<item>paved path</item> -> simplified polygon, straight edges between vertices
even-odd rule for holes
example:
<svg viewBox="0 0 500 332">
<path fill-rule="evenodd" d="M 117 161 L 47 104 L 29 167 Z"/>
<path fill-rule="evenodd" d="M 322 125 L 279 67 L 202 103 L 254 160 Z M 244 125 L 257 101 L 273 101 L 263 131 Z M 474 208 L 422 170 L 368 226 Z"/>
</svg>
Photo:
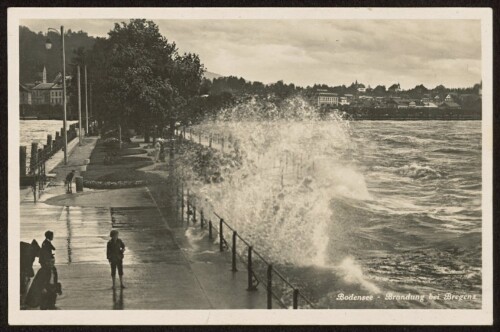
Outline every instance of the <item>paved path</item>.
<svg viewBox="0 0 500 332">
<path fill-rule="evenodd" d="M 230 271 L 230 258 L 228 253 L 219 253 L 217 246 L 207 240 L 204 233 L 197 235 L 198 245 L 185 235 L 193 231 L 180 226 L 172 229 L 169 225 L 178 225 L 170 219 L 175 217 L 159 209 L 148 188 L 139 188 L 108 190 L 87 190 L 82 193 L 69 195 L 64 193 L 63 179 L 69 170 L 84 164 L 84 160 L 88 158 L 95 144 L 95 138 L 87 138 L 83 146 L 77 146 L 72 153 L 67 166 L 60 165 L 52 171 L 57 174 L 54 182 L 47 189 L 36 204 L 27 196 L 21 203 L 21 241 L 30 242 L 34 237 L 41 244 L 45 230 L 49 229 L 55 232 L 54 242 L 56 262 L 64 294 L 57 299 L 57 305 L 62 309 L 224 309 L 266 308 L 265 289 L 254 292 L 246 292 L 246 269 L 234 273 Z M 105 249 L 110 229 L 117 229 L 126 245 L 124 267 L 126 290 L 111 290 L 110 270 L 106 257 Z"/>
</svg>

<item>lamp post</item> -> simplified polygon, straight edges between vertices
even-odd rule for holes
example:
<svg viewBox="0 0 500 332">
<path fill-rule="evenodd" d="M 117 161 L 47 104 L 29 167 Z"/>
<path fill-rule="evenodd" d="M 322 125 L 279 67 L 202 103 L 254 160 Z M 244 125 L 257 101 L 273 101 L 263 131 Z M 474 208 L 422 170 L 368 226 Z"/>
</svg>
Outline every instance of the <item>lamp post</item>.
<svg viewBox="0 0 500 332">
<path fill-rule="evenodd" d="M 81 106 L 81 95 L 80 76 L 80 66 L 77 66 L 77 77 L 78 97 L 78 106 L 79 126 L 79 144 L 81 147 L 82 143 L 82 125 Z"/>
<path fill-rule="evenodd" d="M 63 130 L 64 152 L 64 164 L 67 165 L 67 111 L 66 106 L 67 102 L 66 93 L 66 81 L 65 58 L 64 34 L 64 28 L 65 27 L 61 26 L 60 31 L 52 28 L 48 28 L 48 32 L 51 30 L 61 35 L 61 40 L 62 62 L 62 73 L 63 95 Z M 47 37 L 46 45 L 46 49 L 49 50 L 52 48 L 52 43 Z"/>
<path fill-rule="evenodd" d="M 88 105 L 87 86 L 87 67 L 85 64 L 84 68 L 84 72 L 85 76 L 84 80 L 85 88 L 85 108 L 86 120 L 85 122 L 86 130 L 85 132 L 88 137 L 89 127 L 89 122 Z"/>
</svg>

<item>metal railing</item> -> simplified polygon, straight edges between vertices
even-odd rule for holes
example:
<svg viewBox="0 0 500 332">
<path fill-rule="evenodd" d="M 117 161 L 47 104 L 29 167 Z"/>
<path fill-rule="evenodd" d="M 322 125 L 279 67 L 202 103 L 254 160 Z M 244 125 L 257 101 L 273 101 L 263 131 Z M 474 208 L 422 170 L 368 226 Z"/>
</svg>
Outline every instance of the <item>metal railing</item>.
<svg viewBox="0 0 500 332">
<path fill-rule="evenodd" d="M 238 233 L 236 229 L 215 212 L 212 214 L 218 219 L 215 223 L 204 214 L 204 210 L 197 207 L 193 200 L 196 195 L 188 189 L 184 189 L 184 183 L 177 187 L 177 193 L 182 222 L 192 220 L 193 224 L 199 223 L 201 229 L 207 228 L 209 240 L 214 240 L 218 237 L 219 252 L 223 252 L 227 250 L 231 250 L 231 271 L 237 272 L 239 260 L 246 264 L 247 274 L 247 291 L 255 291 L 261 282 L 266 288 L 267 298 L 267 308 L 272 310 L 273 302 L 273 298 L 278 302 L 281 307 L 288 308 L 282 297 L 278 295 L 275 279 L 280 281 L 287 289 L 292 291 L 292 309 L 298 309 L 300 299 L 307 305 L 302 308 L 314 308 L 314 304 L 294 285 L 280 272 L 276 269 L 272 263 L 262 255 L 254 249 L 252 245 Z M 264 265 L 266 272 L 265 277 L 259 276 L 255 267 L 256 264 Z M 242 255 L 238 251 L 238 243 L 240 240 L 246 248 L 246 254 Z M 225 235 L 225 229 L 230 230 L 231 238 L 230 244 Z"/>
</svg>

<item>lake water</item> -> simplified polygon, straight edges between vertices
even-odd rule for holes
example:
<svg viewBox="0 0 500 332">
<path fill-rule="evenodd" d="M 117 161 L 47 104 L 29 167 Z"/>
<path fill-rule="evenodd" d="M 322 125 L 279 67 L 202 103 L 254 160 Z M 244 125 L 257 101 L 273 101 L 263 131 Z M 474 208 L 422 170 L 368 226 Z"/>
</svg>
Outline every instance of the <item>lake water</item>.
<svg viewBox="0 0 500 332">
<path fill-rule="evenodd" d="M 63 122 L 60 120 L 20 120 L 20 136 L 19 138 L 21 146 L 26 146 L 27 148 L 28 159 L 31 151 L 31 142 L 39 142 L 39 147 L 44 145 L 47 141 L 47 135 L 51 134 L 54 141 L 56 134 L 56 132 L 61 130 L 63 126 Z M 76 121 L 67 121 L 67 126 L 69 129 L 69 125 L 78 122 Z"/>
<path fill-rule="evenodd" d="M 205 205 L 212 207 L 261 253 L 269 259 L 319 307 L 326 308 L 481 308 L 481 229 L 482 221 L 481 198 L 482 183 L 481 170 L 481 121 L 365 121 L 351 122 L 337 119 L 333 121 L 228 122 L 201 126 L 202 130 L 228 133 L 238 140 L 243 162 L 241 168 L 223 170 L 224 182 L 211 184 L 197 184 L 197 189 L 206 199 Z M 347 295 L 372 296 L 372 301 L 339 301 L 340 293 Z M 447 299 L 447 294 L 472 296 L 465 300 Z M 428 294 L 441 296 L 436 300 L 429 300 Z M 284 290 L 283 297 L 289 302 L 290 296 Z"/>
</svg>

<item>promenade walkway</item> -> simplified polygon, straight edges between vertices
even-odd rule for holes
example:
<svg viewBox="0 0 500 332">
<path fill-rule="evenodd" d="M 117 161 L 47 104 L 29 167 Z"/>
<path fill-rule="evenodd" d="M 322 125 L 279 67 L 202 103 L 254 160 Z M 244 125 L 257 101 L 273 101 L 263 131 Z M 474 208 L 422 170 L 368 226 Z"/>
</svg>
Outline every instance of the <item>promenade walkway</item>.
<svg viewBox="0 0 500 332">
<path fill-rule="evenodd" d="M 174 218 L 173 214 L 159 209 L 153 196 L 147 187 L 109 190 L 86 190 L 82 193 L 66 194 L 63 182 L 66 175 L 71 169 L 79 169 L 89 157 L 96 143 L 96 138 L 85 138 L 83 145 L 74 148 L 69 158 L 67 166 L 59 165 L 52 171 L 57 176 L 36 204 L 29 193 L 21 198 L 21 241 L 30 242 L 34 238 L 41 244 L 45 230 L 51 229 L 55 234 L 54 240 L 56 263 L 63 288 L 63 295 L 58 297 L 57 306 L 63 309 L 238 309 L 266 308 L 266 294 L 264 288 L 254 292 L 246 292 L 246 271 L 242 267 L 240 272 L 230 272 L 230 258 L 228 253 L 219 253 L 216 246 L 206 241 L 204 245 L 192 241 L 192 231 L 168 219 Z M 117 229 L 126 246 L 124 262 L 124 280 L 126 288 L 112 290 L 111 285 L 110 268 L 106 258 L 106 244 L 111 229 Z M 197 239 L 204 236 L 198 233 Z M 34 265 L 38 268 L 37 260 Z"/>
</svg>

